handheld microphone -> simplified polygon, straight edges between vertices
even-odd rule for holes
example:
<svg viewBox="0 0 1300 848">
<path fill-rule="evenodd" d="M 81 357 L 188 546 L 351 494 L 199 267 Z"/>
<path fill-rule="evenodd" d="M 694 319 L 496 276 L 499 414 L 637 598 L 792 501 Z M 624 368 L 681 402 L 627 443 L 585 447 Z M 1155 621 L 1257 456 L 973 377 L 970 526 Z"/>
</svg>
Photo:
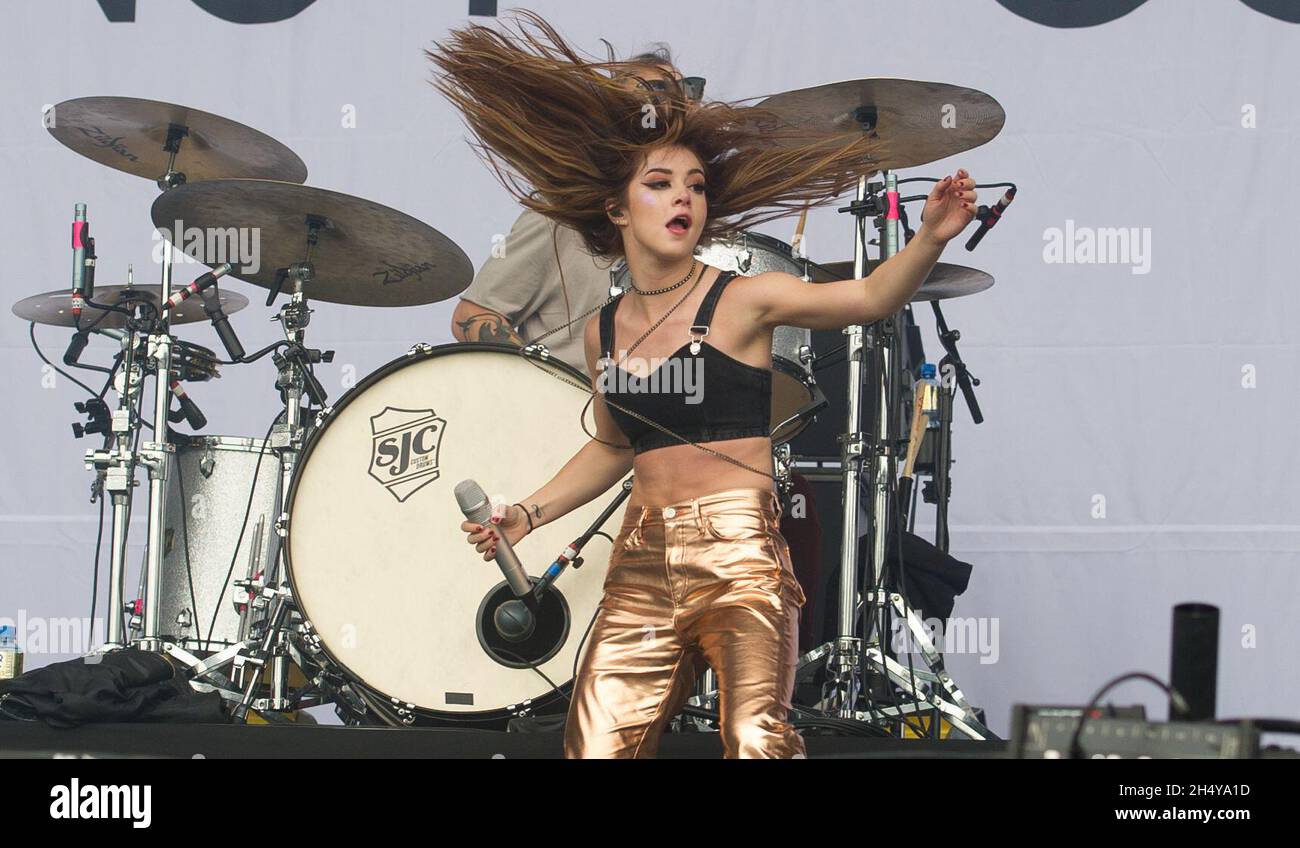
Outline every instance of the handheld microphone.
<svg viewBox="0 0 1300 848">
<path fill-rule="evenodd" d="M 535 629 L 536 619 L 529 606 L 535 602 L 532 592 L 532 584 L 504 534 L 500 534 L 495 560 L 516 600 L 501 604 L 494 616 L 494 624 L 503 637 L 511 641 L 521 641 L 528 638 Z M 485 526 L 491 526 L 492 505 L 480 485 L 472 479 L 467 479 L 456 485 L 454 493 L 462 512 L 469 521 Z"/>
<path fill-rule="evenodd" d="M 88 245 L 89 231 L 86 203 L 77 203 L 74 207 L 74 219 L 71 232 L 71 242 L 73 250 L 72 289 L 72 301 L 71 310 L 75 321 L 79 321 L 86 289 L 86 252 Z"/>
<path fill-rule="evenodd" d="M 203 307 L 228 354 L 233 362 L 240 362 L 245 355 L 245 351 L 221 306 L 220 294 L 216 286 L 212 285 L 200 291 Z"/>
<path fill-rule="evenodd" d="M 997 224 L 1003 213 L 1009 207 L 1015 196 L 1017 190 L 1013 187 L 1008 189 L 1002 198 L 992 208 L 986 208 L 981 218 L 980 226 L 967 242 L 965 248 L 969 251 L 973 251 L 987 232 Z"/>
<path fill-rule="evenodd" d="M 165 311 L 171 310 L 192 296 L 213 285 L 219 279 L 232 271 L 234 266 L 230 263 L 224 263 L 199 277 L 194 282 L 172 294 L 161 308 Z"/>
</svg>

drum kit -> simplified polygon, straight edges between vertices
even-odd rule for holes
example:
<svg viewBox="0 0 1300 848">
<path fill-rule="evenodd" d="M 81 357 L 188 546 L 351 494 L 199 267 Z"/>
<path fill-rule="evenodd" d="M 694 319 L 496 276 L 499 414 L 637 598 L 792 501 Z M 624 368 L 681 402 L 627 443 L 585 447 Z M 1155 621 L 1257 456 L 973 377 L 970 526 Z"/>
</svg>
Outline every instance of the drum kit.
<svg viewBox="0 0 1300 848">
<path fill-rule="evenodd" d="M 167 240 L 158 284 L 95 285 L 96 254 L 83 204 L 75 206 L 73 288 L 22 298 L 12 311 L 25 321 L 74 331 L 63 365 L 108 373 L 105 388 L 78 405 L 77 436 L 102 435 L 103 447 L 85 452 L 96 494 L 112 506 L 106 651 L 129 647 L 165 653 L 189 670 L 194 688 L 219 693 L 236 719 L 288 720 L 305 707 L 331 703 L 346 724 L 503 726 L 512 719 L 561 712 L 586 633 L 599 605 L 609 550 L 590 540 L 609 535 L 632 481 L 527 536 L 518 547 L 521 559 L 552 564 L 536 584 L 535 621 L 527 633 L 502 633 L 501 612 L 518 593 L 465 545 L 455 484 L 473 477 L 489 492 L 528 492 L 550 479 L 589 438 L 582 424 L 588 378 L 535 345 L 417 344 L 332 402 L 313 370 L 334 353 L 306 346 L 313 302 L 403 308 L 446 300 L 466 290 L 474 273 L 466 253 L 428 224 L 372 201 L 306 185 L 307 168 L 291 150 L 263 133 L 220 116 L 173 104 L 122 97 L 90 97 L 57 104 L 50 132 L 61 143 L 98 163 L 158 182 L 150 219 Z M 822 715 L 877 722 L 881 716 L 859 708 L 867 676 L 876 675 L 910 696 L 913 712 L 936 711 L 973 739 L 988 734 L 935 655 L 927 670 L 898 665 L 872 619 L 898 603 L 881 585 L 885 542 L 900 500 L 894 485 L 909 437 L 900 410 L 911 410 L 898 341 L 906 318 L 845 329 L 849 419 L 838 445 L 845 515 L 838 638 L 802 658 L 826 671 Z M 939 84 L 873 78 L 779 94 L 761 104 L 814 135 L 870 132 L 886 142 L 882 182 L 863 174 L 848 211 L 856 221 L 853 262 L 814 264 L 796 247 L 752 231 L 699 247 L 703 262 L 745 275 L 780 269 L 814 282 L 867 276 L 869 228 L 878 230 L 879 262 L 898 251 L 908 225 L 895 171 L 985 144 L 1005 119 L 998 103 L 978 91 Z M 801 459 L 789 445 L 826 406 L 810 332 L 782 326 L 774 333 L 772 429 L 778 481 L 787 486 Z M 266 360 L 275 367 L 275 419 L 263 437 L 183 434 L 171 424 L 207 425 L 185 387 Z M 993 278 L 973 269 L 940 264 L 913 300 L 933 302 L 956 378 L 940 392 L 950 400 L 958 385 L 973 404 L 970 379 L 938 310 L 938 301 L 987 290 Z M 252 304 L 218 284 L 227 275 L 265 289 L 284 338 L 250 354 L 229 321 Z M 136 597 L 127 599 L 127 534 L 140 471 L 148 476 L 147 540 Z M 177 336 L 176 331 L 201 320 L 212 323 L 225 355 Z M 80 362 L 92 333 L 117 346 L 111 367 Z M 174 282 L 176 249 L 212 269 L 185 286 Z M 857 567 L 859 526 L 871 539 L 869 569 Z M 950 108 L 961 117 L 954 127 L 936 132 L 933 118 Z M 701 682 L 699 706 L 717 696 L 708 677 Z M 614 270 L 611 287 L 626 286 L 625 271 Z"/>
</svg>

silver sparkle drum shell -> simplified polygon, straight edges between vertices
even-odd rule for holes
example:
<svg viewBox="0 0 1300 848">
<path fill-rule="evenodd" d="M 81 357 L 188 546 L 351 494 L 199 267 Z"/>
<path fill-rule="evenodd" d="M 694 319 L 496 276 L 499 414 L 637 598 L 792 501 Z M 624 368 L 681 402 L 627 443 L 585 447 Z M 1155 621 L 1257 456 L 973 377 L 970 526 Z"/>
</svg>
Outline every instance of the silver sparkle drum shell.
<svg viewBox="0 0 1300 848">
<path fill-rule="evenodd" d="M 159 636 L 190 651 L 219 650 L 241 640 L 248 627 L 236 602 L 238 590 L 234 583 L 261 574 L 273 564 L 278 542 L 274 529 L 281 475 L 279 457 L 258 438 L 174 434 L 175 452 L 166 486 L 167 507 L 164 550 L 159 582 Z M 142 572 L 140 597 L 145 597 Z"/>
</svg>

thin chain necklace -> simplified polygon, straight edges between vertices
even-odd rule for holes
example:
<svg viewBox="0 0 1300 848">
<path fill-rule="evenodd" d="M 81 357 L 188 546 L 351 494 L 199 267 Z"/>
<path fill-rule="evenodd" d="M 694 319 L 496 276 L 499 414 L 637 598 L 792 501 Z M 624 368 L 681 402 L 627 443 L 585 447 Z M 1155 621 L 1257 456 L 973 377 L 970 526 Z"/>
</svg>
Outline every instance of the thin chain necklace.
<svg viewBox="0 0 1300 848">
<path fill-rule="evenodd" d="M 633 291 L 637 294 L 644 296 L 650 296 L 657 295 L 669 292 L 683 285 L 694 275 L 697 265 L 697 260 L 693 258 L 691 267 L 686 276 L 676 283 L 666 287 L 654 290 L 642 290 L 636 287 L 635 282 L 629 275 L 629 283 Z"/>
<path fill-rule="evenodd" d="M 690 297 L 705 275 L 701 273 L 695 282 L 681 298 L 646 330 L 624 353 L 620 359 L 619 366 L 626 362 L 631 353 L 651 334 L 666 321 L 668 317 Z M 687 281 L 688 277 L 669 289 L 682 285 Z M 693 260 L 692 271 L 693 276 L 696 264 Z"/>
</svg>

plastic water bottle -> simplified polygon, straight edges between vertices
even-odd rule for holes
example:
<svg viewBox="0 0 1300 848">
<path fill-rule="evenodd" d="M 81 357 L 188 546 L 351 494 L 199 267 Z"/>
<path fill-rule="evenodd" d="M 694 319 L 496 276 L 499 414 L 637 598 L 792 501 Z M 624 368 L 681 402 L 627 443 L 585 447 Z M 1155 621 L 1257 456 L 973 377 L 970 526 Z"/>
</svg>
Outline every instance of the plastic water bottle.
<svg viewBox="0 0 1300 848">
<path fill-rule="evenodd" d="M 19 651 L 16 641 L 16 629 L 12 626 L 0 626 L 0 679 L 11 679 L 20 676 L 23 671 L 23 654 Z"/>
<path fill-rule="evenodd" d="M 922 394 L 922 411 L 928 416 L 927 428 L 931 429 L 939 427 L 939 403 L 941 384 L 937 376 L 937 370 L 935 364 L 926 362 L 922 365 L 920 379 L 916 382 L 914 390 Z"/>
</svg>

